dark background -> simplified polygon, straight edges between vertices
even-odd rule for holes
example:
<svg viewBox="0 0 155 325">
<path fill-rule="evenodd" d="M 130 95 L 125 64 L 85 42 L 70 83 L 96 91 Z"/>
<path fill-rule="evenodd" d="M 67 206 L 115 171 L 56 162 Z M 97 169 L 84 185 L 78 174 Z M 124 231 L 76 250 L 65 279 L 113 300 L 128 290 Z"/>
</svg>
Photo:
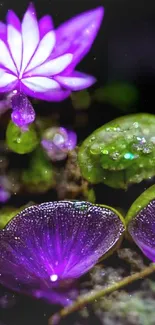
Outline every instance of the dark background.
<svg viewBox="0 0 155 325">
<path fill-rule="evenodd" d="M 73 16 L 82 12 L 98 6 L 103 5 L 105 9 L 105 14 L 102 26 L 98 35 L 90 52 L 79 65 L 78 69 L 87 73 L 94 75 L 98 80 L 95 88 L 102 86 L 108 82 L 115 81 L 127 81 L 132 83 L 138 88 L 140 95 L 137 106 L 138 112 L 155 112 L 155 0 L 107 0 L 103 1 L 91 0 L 74 0 L 70 1 L 62 0 L 55 0 L 49 1 L 45 0 L 39 1 L 35 0 L 34 3 L 36 7 L 39 17 L 45 14 L 51 14 L 56 26 Z M 42 325 L 47 324 L 47 319 L 51 309 L 52 308 L 24 297 L 15 308 L 0 311 L 0 320 L 4 321 L 4 325 Z M 133 201 L 149 184 L 144 183 L 133 187 L 126 192 L 118 190 L 112 190 L 105 186 L 97 188 L 97 197 L 98 201 L 106 204 L 118 206 L 128 207 Z M 88 127 L 78 132 L 78 137 L 81 142 L 88 134 L 101 125 L 110 120 L 123 114 L 110 106 L 96 103 L 91 106 L 88 111 Z M 69 100 L 59 104 L 47 103 L 41 103 L 39 109 L 41 111 L 44 104 L 44 113 L 47 115 L 52 108 L 60 110 L 61 114 L 61 120 L 64 125 L 72 124 L 73 114 Z M 11 1 L 3 0 L 0 4 L 0 19 L 4 20 L 8 9 L 13 9 L 21 18 L 24 13 L 29 2 L 25 0 Z M 42 197 L 41 201 L 50 200 L 50 194 Z"/>
</svg>

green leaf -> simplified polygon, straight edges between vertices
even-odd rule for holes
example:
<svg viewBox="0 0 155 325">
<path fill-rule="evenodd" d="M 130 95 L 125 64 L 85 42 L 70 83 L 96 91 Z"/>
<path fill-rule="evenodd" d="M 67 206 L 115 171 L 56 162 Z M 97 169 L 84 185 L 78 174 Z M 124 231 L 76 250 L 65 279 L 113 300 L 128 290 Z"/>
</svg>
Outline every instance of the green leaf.
<svg viewBox="0 0 155 325">
<path fill-rule="evenodd" d="M 50 189 L 53 185 L 54 181 L 54 176 L 53 167 L 51 163 L 46 156 L 43 151 L 42 148 L 39 147 L 32 155 L 30 162 L 29 168 L 24 170 L 22 174 L 22 181 L 25 186 L 29 192 L 40 193 L 45 192 Z"/>
<path fill-rule="evenodd" d="M 104 125 L 95 131 L 84 141 L 79 150 L 78 159 L 82 174 L 90 183 L 96 184 L 101 182 L 113 188 L 121 188 L 126 189 L 131 183 L 139 183 L 143 180 L 155 176 L 155 115 L 145 114 L 135 114 L 121 117 Z"/>
<path fill-rule="evenodd" d="M 11 121 L 10 121 L 7 128 L 6 133 L 6 141 L 9 148 L 10 149 L 16 153 L 21 154 L 26 154 L 32 152 L 37 146 L 39 142 L 39 139 L 36 131 L 34 127 L 34 125 L 29 126 L 29 127 L 28 131 L 23 131 L 18 127 Z"/>
</svg>

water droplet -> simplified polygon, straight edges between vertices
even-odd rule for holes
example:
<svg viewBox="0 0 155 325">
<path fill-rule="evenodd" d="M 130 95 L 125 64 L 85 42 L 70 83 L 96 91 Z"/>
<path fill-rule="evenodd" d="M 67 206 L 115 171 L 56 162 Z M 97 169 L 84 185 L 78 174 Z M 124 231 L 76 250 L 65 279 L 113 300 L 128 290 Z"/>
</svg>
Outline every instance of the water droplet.
<svg viewBox="0 0 155 325">
<path fill-rule="evenodd" d="M 139 124 L 140 123 L 137 122 L 133 123 L 133 126 L 136 128 L 140 127 L 139 126 Z"/>
<path fill-rule="evenodd" d="M 155 143 L 155 137 L 151 137 L 150 140 L 154 145 Z"/>
<path fill-rule="evenodd" d="M 144 147 L 146 148 L 143 148 L 143 153 L 148 154 L 152 152 L 152 148 L 148 147 Z"/>
<path fill-rule="evenodd" d="M 114 160 L 118 160 L 120 156 L 118 152 L 115 152 L 111 154 L 111 158 Z"/>
<path fill-rule="evenodd" d="M 87 208 L 88 208 L 86 203 L 84 202 L 75 202 L 74 201 L 73 206 L 75 209 L 80 209 L 82 211 L 87 210 Z"/>
<path fill-rule="evenodd" d="M 100 149 L 98 144 L 93 144 L 90 149 L 90 153 L 94 155 L 97 154 L 101 153 L 100 152 Z"/>
<path fill-rule="evenodd" d="M 109 153 L 109 151 L 105 149 L 101 150 L 101 151 L 104 155 L 108 155 Z"/>
<path fill-rule="evenodd" d="M 17 143 L 21 143 L 21 138 L 17 138 L 16 142 L 17 140 Z"/>
<path fill-rule="evenodd" d="M 134 155 L 131 153 L 129 152 L 125 154 L 124 157 L 125 159 L 130 160 L 134 159 Z"/>
</svg>

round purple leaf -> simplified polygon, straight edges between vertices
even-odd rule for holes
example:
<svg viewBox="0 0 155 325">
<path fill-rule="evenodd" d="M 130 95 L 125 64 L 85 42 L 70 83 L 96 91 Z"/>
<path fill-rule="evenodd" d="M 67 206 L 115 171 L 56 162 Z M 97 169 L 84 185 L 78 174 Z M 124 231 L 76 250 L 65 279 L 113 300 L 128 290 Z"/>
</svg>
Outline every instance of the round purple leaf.
<svg viewBox="0 0 155 325">
<path fill-rule="evenodd" d="M 61 282 L 75 279 L 81 276 L 92 268 L 104 254 L 108 252 L 117 242 L 120 238 L 124 231 L 124 226 L 121 220 L 115 211 L 107 207 L 96 206 L 86 202 L 80 202 L 61 201 L 57 202 L 49 202 L 27 208 L 17 215 L 0 233 L 0 283 L 10 289 L 34 296 L 34 297 L 47 299 L 49 302 L 58 301 L 62 303 L 66 303 L 65 298 L 57 291 Z"/>
<path fill-rule="evenodd" d="M 146 256 L 155 263 L 155 185 L 153 185 L 141 194 L 133 204 L 129 210 L 127 215 L 126 222 L 128 226 L 128 230 L 130 234 L 135 242 Z"/>
</svg>

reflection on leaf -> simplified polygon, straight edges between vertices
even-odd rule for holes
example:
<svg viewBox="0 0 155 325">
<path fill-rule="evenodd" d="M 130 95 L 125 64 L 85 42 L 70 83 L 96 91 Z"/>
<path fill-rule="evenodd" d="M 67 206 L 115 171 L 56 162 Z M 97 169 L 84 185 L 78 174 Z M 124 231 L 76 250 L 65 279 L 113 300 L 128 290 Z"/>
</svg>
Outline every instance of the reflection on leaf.
<svg viewBox="0 0 155 325">
<path fill-rule="evenodd" d="M 126 83 L 119 83 L 115 82 L 115 83 L 110 84 L 100 88 L 95 91 L 94 95 L 94 99 L 97 101 L 111 104 L 112 105 L 125 112 L 129 109 L 135 112 L 135 108 L 133 106 L 137 103 L 139 96 L 138 90 L 137 89 L 134 85 Z"/>
</svg>

